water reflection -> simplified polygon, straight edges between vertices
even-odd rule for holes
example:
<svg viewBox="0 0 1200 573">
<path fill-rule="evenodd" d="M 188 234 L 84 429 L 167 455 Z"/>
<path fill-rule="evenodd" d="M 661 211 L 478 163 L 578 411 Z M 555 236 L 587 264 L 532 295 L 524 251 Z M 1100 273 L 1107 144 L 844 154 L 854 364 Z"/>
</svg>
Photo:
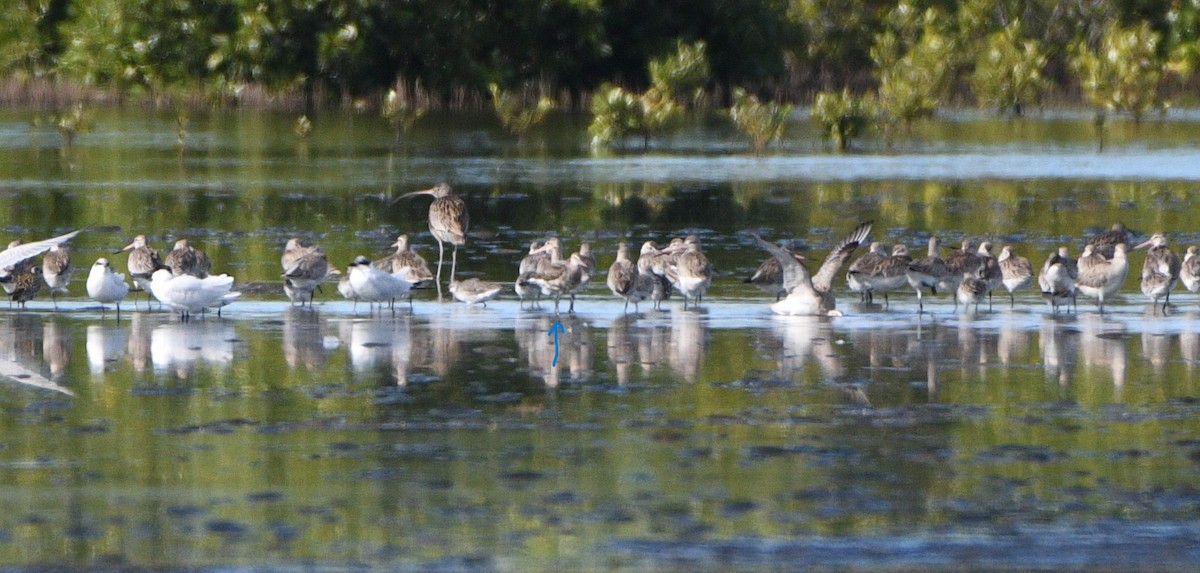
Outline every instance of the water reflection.
<svg viewBox="0 0 1200 573">
<path fill-rule="evenodd" d="M 806 374 L 806 368 L 810 361 L 817 366 L 821 378 L 828 380 L 839 380 L 844 376 L 845 370 L 842 360 L 833 348 L 834 333 L 831 321 L 823 317 L 795 316 L 780 316 L 773 316 L 772 331 L 779 341 L 777 364 L 780 376 L 786 379 L 791 379 L 799 375 Z M 859 349 L 865 349 L 868 358 L 877 352 L 877 347 L 881 341 L 879 337 L 867 335 Z"/>
<path fill-rule="evenodd" d="M 1039 328 L 1039 352 L 1044 374 L 1046 379 L 1055 381 L 1063 388 L 1070 384 L 1073 371 L 1077 362 L 1078 351 L 1080 337 L 1078 330 L 1065 324 L 1064 320 L 1056 316 L 1047 315 L 1042 318 Z"/>
<path fill-rule="evenodd" d="M 149 348 L 152 364 L 157 372 L 174 372 L 177 377 L 185 379 L 189 378 L 196 363 L 201 362 L 220 369 L 228 365 L 233 359 L 233 343 L 236 337 L 234 326 L 230 323 L 211 320 L 204 320 L 196 322 L 185 323 L 169 322 L 155 326 L 151 331 Z"/>
<path fill-rule="evenodd" d="M 331 343 L 325 333 L 326 322 L 318 312 L 310 307 L 289 306 L 284 313 L 283 322 L 282 342 L 284 359 L 288 366 L 292 368 L 318 369 L 325 364 Z"/>
<path fill-rule="evenodd" d="M 1081 362 L 1086 368 L 1107 369 L 1110 373 L 1113 386 L 1119 389 L 1125 385 L 1126 377 L 1127 337 L 1126 325 L 1120 322 L 1107 320 L 1100 315 L 1088 313 L 1078 317 Z"/>
<path fill-rule="evenodd" d="M 590 322 L 575 315 L 559 316 L 540 315 L 533 318 L 520 320 L 515 335 L 520 355 L 524 356 L 527 368 L 532 376 L 541 380 L 547 387 L 554 388 L 566 381 L 573 383 L 587 382 L 592 378 L 594 370 L 593 337 Z M 557 321 L 564 327 L 558 335 L 556 350 L 555 337 L 551 335 L 551 328 Z"/>
<path fill-rule="evenodd" d="M 351 366 L 357 373 L 377 370 L 389 372 L 397 385 L 407 386 L 413 353 L 411 315 L 386 316 L 375 319 L 365 319 L 343 320 L 339 325 L 339 333 L 348 350 Z M 320 353 L 324 354 L 323 339 L 317 341 L 314 333 L 310 346 L 321 345 Z"/>
<path fill-rule="evenodd" d="M 126 356 L 130 337 L 128 328 L 114 325 L 97 325 L 93 324 L 86 327 L 86 338 L 85 349 L 91 374 L 97 378 L 103 378 L 109 364 L 118 362 Z"/>
</svg>

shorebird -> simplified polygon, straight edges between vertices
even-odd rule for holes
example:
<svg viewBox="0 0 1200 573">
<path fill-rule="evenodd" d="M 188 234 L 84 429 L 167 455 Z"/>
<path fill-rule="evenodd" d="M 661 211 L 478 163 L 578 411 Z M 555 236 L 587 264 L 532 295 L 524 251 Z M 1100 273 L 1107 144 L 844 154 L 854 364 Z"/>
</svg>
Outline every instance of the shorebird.
<svg viewBox="0 0 1200 573">
<path fill-rule="evenodd" d="M 872 266 L 848 273 L 848 276 L 853 276 L 865 289 L 868 294 L 867 302 L 873 303 L 873 297 L 875 293 L 882 293 L 885 299 L 885 306 L 890 304 L 888 293 L 907 284 L 907 272 L 912 263 L 912 259 L 906 246 L 902 244 L 893 245 L 892 253 Z"/>
<path fill-rule="evenodd" d="M 17 303 L 20 308 L 24 309 L 27 302 L 33 300 L 41 290 L 44 282 L 42 276 L 43 270 L 41 266 L 35 265 L 20 267 L 8 277 L 11 284 L 11 291 L 6 284 L 6 290 L 10 297 L 10 301 Z"/>
<path fill-rule="evenodd" d="M 45 254 L 43 258 L 43 278 L 50 290 L 54 307 L 57 311 L 56 295 L 60 292 L 66 294 L 68 285 L 74 271 L 69 250 L 60 244 L 51 247 Z"/>
<path fill-rule="evenodd" d="M 519 263 L 518 272 L 518 278 L 514 283 L 514 289 L 520 300 L 520 306 L 523 308 L 526 299 L 533 299 L 535 305 L 540 294 L 540 289 L 534 285 L 522 285 L 522 278 L 527 276 L 527 274 L 535 271 L 542 262 L 550 259 L 550 254 L 541 250 L 537 240 L 531 242 L 528 253 Z"/>
<path fill-rule="evenodd" d="M 155 271 L 166 267 L 160 259 L 157 251 L 149 247 L 145 235 L 137 235 L 130 244 L 114 253 L 129 252 L 129 257 L 127 261 L 127 269 L 135 291 L 139 290 L 147 292 L 147 296 L 150 297 L 150 288 L 151 276 Z M 137 303 L 135 296 L 135 308 Z"/>
<path fill-rule="evenodd" d="M 1106 259 L 1111 259 L 1114 255 L 1116 244 L 1129 244 L 1129 235 L 1128 230 L 1123 222 L 1117 222 L 1112 226 L 1110 230 L 1101 232 L 1096 235 L 1089 241 L 1089 245 L 1093 246 L 1093 252 L 1102 256 Z"/>
<path fill-rule="evenodd" d="M 1105 298 L 1119 291 L 1126 279 L 1128 273 L 1127 248 L 1123 242 L 1115 246 L 1113 258 L 1107 259 L 1096 253 L 1094 245 L 1087 245 L 1078 262 L 1078 276 L 1076 284 L 1077 289 L 1080 293 L 1098 300 L 1099 309 L 1102 314 Z"/>
<path fill-rule="evenodd" d="M 860 293 L 860 302 L 867 303 L 873 302 L 873 294 L 868 284 L 864 284 L 862 278 L 868 274 L 867 270 L 873 268 L 887 258 L 888 254 L 881 242 L 876 241 L 871 243 L 867 253 L 861 256 L 850 264 L 847 274 L 847 281 L 849 288 L 852 292 Z"/>
<path fill-rule="evenodd" d="M 116 304 L 118 316 L 120 312 L 120 303 L 125 297 L 129 290 L 129 286 L 125 281 L 125 274 L 114 273 L 109 262 L 106 258 L 100 258 L 91 266 L 86 283 L 86 289 L 89 297 L 101 304 L 102 312 L 105 304 Z"/>
<path fill-rule="evenodd" d="M 583 270 L 585 263 L 578 253 L 573 253 L 567 261 L 558 261 L 553 263 L 544 271 L 534 271 L 526 277 L 523 283 L 535 285 L 541 288 L 542 294 L 548 296 L 552 294 L 555 298 L 555 312 L 558 312 L 560 300 L 563 294 L 568 293 L 577 287 L 582 278 Z M 568 311 L 573 313 L 573 298 Z M 557 240 L 552 239 L 553 243 L 557 244 Z"/>
<path fill-rule="evenodd" d="M 797 260 L 787 251 L 754 235 L 759 246 L 771 253 L 780 263 L 784 271 L 784 286 L 788 292 L 787 297 L 771 306 L 773 313 L 785 315 L 818 315 L 841 316 L 841 312 L 836 310 L 836 303 L 831 290 L 833 280 L 841 267 L 871 230 L 872 222 L 868 221 L 861 224 L 836 246 L 829 253 L 816 275 L 810 275 L 805 265 Z"/>
<path fill-rule="evenodd" d="M 465 202 L 461 197 L 454 194 L 449 184 L 442 182 L 429 189 L 411 192 L 401 196 L 400 199 L 421 195 L 428 195 L 435 198 L 430 206 L 428 220 L 429 228 L 439 246 L 439 260 L 436 278 L 439 302 L 442 298 L 441 271 L 444 259 L 444 243 L 449 242 L 453 246 L 451 276 L 454 280 L 456 268 L 457 248 L 465 244 L 466 236 L 469 226 L 469 216 Z"/>
<path fill-rule="evenodd" d="M 1200 256 L 1198 256 L 1198 247 L 1193 245 L 1188 247 L 1181 266 L 1180 273 L 1180 278 L 1188 291 L 1195 293 L 1200 292 Z"/>
<path fill-rule="evenodd" d="M 281 257 L 281 265 L 283 269 L 284 291 L 292 303 L 299 301 L 302 307 L 306 302 L 311 306 L 316 290 L 319 286 L 331 274 L 327 256 L 319 246 L 303 246 L 298 238 L 291 238 L 288 242 Z"/>
<path fill-rule="evenodd" d="M 947 291 L 957 289 L 958 284 L 966 276 L 975 274 L 979 266 L 983 264 L 983 260 L 979 255 L 977 250 L 973 250 L 973 242 L 968 238 L 963 238 L 960 250 L 952 252 L 944 258 L 947 269 L 947 273 L 940 286 Z M 959 300 L 955 297 L 956 308 Z"/>
<path fill-rule="evenodd" d="M 1057 313 L 1058 306 L 1064 304 L 1074 305 L 1076 301 L 1076 282 L 1078 271 L 1075 260 L 1070 258 L 1068 248 L 1063 246 L 1049 256 L 1038 277 L 1038 282 L 1042 297 L 1051 304 L 1053 313 Z"/>
<path fill-rule="evenodd" d="M 700 240 L 696 235 L 689 235 L 684 240 L 673 268 L 675 272 L 667 274 L 672 280 L 673 286 L 684 296 L 684 308 L 687 309 L 689 297 L 695 306 L 699 304 L 711 283 L 712 265 L 701 249 Z"/>
<path fill-rule="evenodd" d="M 619 243 L 616 259 L 609 269 L 606 281 L 607 285 L 613 294 L 624 299 L 625 303 L 624 311 L 627 312 L 629 303 L 633 303 L 637 313 L 639 302 L 645 299 L 653 289 L 652 278 L 644 276 L 639 272 L 635 263 L 630 259 L 628 244 L 623 241 Z"/>
<path fill-rule="evenodd" d="M 965 274 L 962 278 L 956 290 L 956 300 L 966 308 L 973 304 L 977 313 L 978 307 L 984 296 L 990 294 L 990 289 L 986 277 L 988 273 L 987 269 L 981 265 L 975 269 L 972 273 Z"/>
<path fill-rule="evenodd" d="M 4 285 L 5 292 L 11 294 L 16 287 L 13 284 L 15 271 L 24 266 L 34 266 L 31 259 L 47 251 L 53 246 L 62 244 L 76 236 L 82 230 L 77 230 L 69 233 L 52 238 L 30 243 L 24 243 L 18 240 L 12 241 L 4 251 L 0 251 L 0 284 Z"/>
<path fill-rule="evenodd" d="M 987 283 L 987 294 L 989 305 L 989 311 L 992 311 L 992 297 L 993 291 L 1003 285 L 1003 272 L 996 257 L 992 252 L 992 243 L 989 241 L 982 241 L 976 253 L 979 257 L 980 265 L 983 270 L 979 277 Z"/>
<path fill-rule="evenodd" d="M 647 296 L 652 302 L 655 309 L 659 309 L 662 301 L 670 298 L 671 292 L 671 283 L 667 277 L 668 269 L 671 263 L 670 254 L 664 250 L 659 250 L 653 241 L 646 241 L 641 247 L 637 264 L 639 275 L 649 277 L 650 285 L 650 290 Z"/>
<path fill-rule="evenodd" d="M 189 275 L 201 279 L 206 278 L 211 270 L 211 261 L 205 253 L 191 246 L 187 239 L 179 239 L 165 258 L 164 263 L 174 276 Z"/>
<path fill-rule="evenodd" d="M 374 267 L 366 257 L 360 255 L 350 264 L 348 272 L 350 286 L 353 290 L 356 300 L 362 300 L 371 303 L 383 303 L 408 294 L 411 289 L 411 283 L 406 280 L 408 269 L 403 267 L 388 273 Z"/>
<path fill-rule="evenodd" d="M 210 308 L 219 308 L 228 304 L 241 295 L 241 293 L 232 291 L 233 278 L 225 274 L 201 278 L 186 274 L 177 276 L 165 269 L 158 269 L 151 277 L 151 293 L 162 303 L 179 312 L 182 320 L 187 322 L 193 313 L 205 311 Z"/>
<path fill-rule="evenodd" d="M 1165 315 L 1169 302 L 1170 292 L 1174 287 L 1181 272 L 1181 263 L 1177 255 L 1168 247 L 1165 235 L 1161 233 L 1155 233 L 1149 239 L 1134 247 L 1135 250 L 1149 248 L 1143 266 L 1140 285 L 1142 293 L 1150 298 L 1153 306 L 1157 307 L 1157 300 L 1161 297 L 1166 297 L 1162 309 Z"/>
<path fill-rule="evenodd" d="M 1026 258 L 1015 255 L 1012 246 L 1007 245 L 1002 248 L 998 261 L 1002 276 L 1002 284 L 1010 294 L 1010 309 L 1015 305 L 1015 299 L 1014 292 L 1031 284 L 1033 279 L 1033 269 L 1030 261 Z"/>
<path fill-rule="evenodd" d="M 429 268 L 426 260 L 410 247 L 408 234 L 400 234 L 391 246 L 397 250 L 392 254 L 371 263 L 377 268 L 391 274 L 395 269 L 408 267 L 407 279 L 414 287 L 426 281 L 434 279 L 434 275 Z"/>
<path fill-rule="evenodd" d="M 341 273 L 337 269 L 333 269 L 330 274 L 335 273 L 339 274 L 338 288 L 338 292 L 345 298 L 354 302 L 354 310 L 356 311 L 358 296 L 350 282 L 349 268 L 346 273 Z"/>
<path fill-rule="evenodd" d="M 906 272 L 906 279 L 909 285 L 915 290 L 918 297 L 919 312 L 923 312 L 923 299 L 922 288 L 929 288 L 932 294 L 936 295 L 939 287 L 948 276 L 949 270 L 945 262 L 940 256 L 941 241 L 937 236 L 931 236 L 928 245 L 928 255 L 913 260 Z"/>
<path fill-rule="evenodd" d="M 786 293 L 783 288 L 783 274 L 781 264 L 772 256 L 763 260 L 753 274 L 749 277 L 743 280 L 743 283 L 752 284 L 764 292 L 775 295 L 777 301 Z M 800 261 L 804 258 L 794 254 Z"/>
<path fill-rule="evenodd" d="M 481 304 L 486 308 L 486 302 L 494 299 L 502 292 L 502 286 L 496 283 L 482 281 L 476 277 L 463 281 L 452 280 L 449 285 L 449 290 L 454 298 L 469 305 Z"/>
<path fill-rule="evenodd" d="M 580 279 L 579 284 L 570 291 L 571 302 L 572 308 L 576 293 L 580 293 L 589 282 L 593 273 L 594 275 L 596 262 L 594 256 L 592 255 L 590 242 L 586 242 L 581 243 L 579 251 L 577 252 L 582 262 Z"/>
</svg>

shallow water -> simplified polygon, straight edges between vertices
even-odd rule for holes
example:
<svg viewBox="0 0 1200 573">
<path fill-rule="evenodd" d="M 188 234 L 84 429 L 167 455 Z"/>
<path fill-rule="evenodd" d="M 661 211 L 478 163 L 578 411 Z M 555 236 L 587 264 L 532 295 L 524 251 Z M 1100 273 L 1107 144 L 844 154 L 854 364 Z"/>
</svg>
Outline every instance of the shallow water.
<svg viewBox="0 0 1200 573">
<path fill-rule="evenodd" d="M 476 233 L 458 260 L 463 273 L 507 282 L 528 241 L 550 233 L 594 239 L 604 268 L 618 238 L 663 240 L 686 229 L 700 233 L 720 273 L 702 307 L 630 312 L 595 283 L 572 314 L 521 308 L 512 297 L 478 308 L 436 302 L 422 291 L 413 307 L 377 313 L 323 293 L 315 309 L 292 308 L 268 287 L 205 319 L 183 324 L 168 313 L 123 306 L 120 317 L 82 299 L 82 272 L 65 301 L 34 300 L 27 311 L 0 310 L 0 562 L 17 567 L 187 566 L 201 569 L 618 570 L 835 569 L 1190 569 L 1200 562 L 1200 387 L 1200 300 L 1178 289 L 1167 317 L 1151 312 L 1131 281 L 1103 316 L 1082 298 L 1077 313 L 1055 315 L 1029 291 L 976 312 L 957 313 L 943 294 L 919 317 L 911 293 L 896 293 L 888 307 L 861 304 L 839 289 L 840 319 L 774 317 L 763 294 L 741 282 L 762 256 L 744 230 L 795 241 L 819 257 L 858 220 L 875 219 L 877 239 L 918 247 L 933 233 L 1013 241 L 1036 263 L 1059 242 L 1078 250 L 1088 233 L 1121 219 L 1140 232 L 1168 231 L 1176 245 L 1197 240 L 1195 117 L 1148 123 L 1134 137 L 1115 127 L 1107 152 L 1095 155 L 1086 116 L 1007 124 L 974 117 L 928 126 L 918 144 L 848 156 L 828 155 L 801 140 L 764 159 L 741 155 L 736 137 L 717 128 L 699 129 L 647 154 L 590 157 L 567 125 L 551 130 L 540 147 L 518 148 L 493 129 L 447 122 L 418 132 L 407 151 L 389 157 L 387 132 L 364 116 L 318 118 L 313 139 L 296 142 L 288 118 L 259 114 L 197 118 L 181 158 L 169 116 L 106 114 L 72 152 L 60 152 L 54 132 L 31 128 L 25 115 L 4 111 L 0 123 L 0 232 L 28 239 L 91 223 L 73 246 L 84 265 L 144 232 L 159 246 L 186 234 L 243 284 L 274 285 L 282 242 L 296 234 L 320 241 L 336 263 L 358 254 L 381 256 L 396 233 L 408 231 L 427 258 L 436 251 L 423 224 L 428 202 L 388 203 L 391 197 L 445 178 L 469 198 Z M 563 322 L 556 362 L 551 324 Z"/>
</svg>

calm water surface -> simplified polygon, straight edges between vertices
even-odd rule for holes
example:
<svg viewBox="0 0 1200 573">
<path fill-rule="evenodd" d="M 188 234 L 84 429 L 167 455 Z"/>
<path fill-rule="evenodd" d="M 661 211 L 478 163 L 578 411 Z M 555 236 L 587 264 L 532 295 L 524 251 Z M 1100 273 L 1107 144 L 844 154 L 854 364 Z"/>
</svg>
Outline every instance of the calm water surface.
<svg viewBox="0 0 1200 573">
<path fill-rule="evenodd" d="M 1060 242 L 1078 250 L 1088 234 L 1121 219 L 1139 232 L 1167 231 L 1177 246 L 1197 240 L 1198 149 L 1193 116 L 1112 129 L 1106 152 L 1097 155 L 1088 118 L 1066 116 L 1014 123 L 971 117 L 924 126 L 911 143 L 844 156 L 825 154 L 802 122 L 782 150 L 757 159 L 720 126 L 698 128 L 643 153 L 590 156 L 570 117 L 518 147 L 487 120 L 431 120 L 394 154 L 386 130 L 370 116 L 319 116 L 312 138 L 296 141 L 288 117 L 246 113 L 194 118 L 181 154 L 170 115 L 104 112 L 74 150 L 61 152 L 56 132 L 31 125 L 32 113 L 0 112 L 0 235 L 30 239 L 89 224 L 73 247 L 80 268 L 109 253 L 143 232 L 159 247 L 186 235 L 243 285 L 275 283 L 281 244 L 293 234 L 319 241 L 339 267 L 356 255 L 381 256 L 397 232 L 408 232 L 428 259 L 437 250 L 424 225 L 427 201 L 392 202 L 393 196 L 446 179 L 469 199 L 475 232 L 459 263 L 462 274 L 509 282 L 528 241 L 557 233 L 572 247 L 590 237 L 606 269 L 619 238 L 664 240 L 685 230 L 702 235 L 720 274 L 701 309 L 684 311 L 678 303 L 627 315 L 597 280 L 572 315 L 520 308 L 512 298 L 478 308 L 438 303 L 422 292 L 413 308 L 373 315 L 326 292 L 315 309 L 291 308 L 267 288 L 225 309 L 224 316 L 182 324 L 164 311 L 107 313 L 83 299 L 82 271 L 58 311 L 41 299 L 24 312 L 0 309 L 0 564 L 29 567 L 185 566 L 206 569 L 616 570 L 1049 568 L 1086 570 L 1185 569 L 1200 564 L 1200 301 L 1179 289 L 1170 316 L 1151 314 L 1132 277 L 1122 298 L 1103 317 L 1082 299 L 1078 314 L 1053 316 L 1030 291 L 978 313 L 956 314 L 944 295 L 918 320 L 911 294 L 897 294 L 888 308 L 861 305 L 839 290 L 845 317 L 831 320 L 771 317 L 762 294 L 740 282 L 761 258 L 746 229 L 822 254 L 859 220 L 875 219 L 877 239 L 920 247 L 931 233 L 1013 243 L 1038 264 Z M 550 326 L 563 322 L 557 358 Z"/>
</svg>

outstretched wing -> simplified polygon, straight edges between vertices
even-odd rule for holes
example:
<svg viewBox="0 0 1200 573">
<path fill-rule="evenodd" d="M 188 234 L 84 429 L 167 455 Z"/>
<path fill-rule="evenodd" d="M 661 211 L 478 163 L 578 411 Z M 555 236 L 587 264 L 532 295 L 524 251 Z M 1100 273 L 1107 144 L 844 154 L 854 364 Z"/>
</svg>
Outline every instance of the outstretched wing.
<svg viewBox="0 0 1200 573">
<path fill-rule="evenodd" d="M 54 246 L 65 242 L 76 236 L 83 229 L 80 229 L 54 238 L 28 243 L 21 244 L 0 253 L 0 269 L 10 267 L 25 260 L 41 254 Z"/>
<path fill-rule="evenodd" d="M 853 252 L 865 239 L 871 230 L 873 221 L 868 221 L 861 224 L 830 252 L 818 272 L 812 279 L 812 288 L 819 292 L 829 292 L 834 278 L 843 264 L 848 260 Z"/>
<path fill-rule="evenodd" d="M 811 291 L 813 288 L 809 271 L 792 253 L 774 244 L 764 240 L 756 234 L 752 234 L 760 247 L 770 253 L 781 266 L 783 275 L 783 289 L 790 294 L 793 290 Z"/>
</svg>

